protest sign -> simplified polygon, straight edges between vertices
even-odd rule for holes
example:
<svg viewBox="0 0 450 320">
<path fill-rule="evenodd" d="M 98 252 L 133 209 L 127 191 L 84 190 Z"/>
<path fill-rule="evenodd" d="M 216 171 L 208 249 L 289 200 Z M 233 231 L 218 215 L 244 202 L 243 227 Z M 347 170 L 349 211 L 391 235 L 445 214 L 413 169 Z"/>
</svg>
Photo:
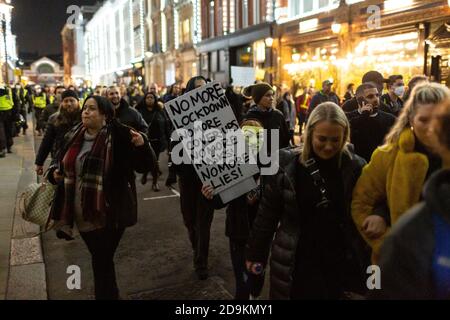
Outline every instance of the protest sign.
<svg viewBox="0 0 450 320">
<path fill-rule="evenodd" d="M 234 148 L 245 141 L 237 120 L 219 82 L 212 82 L 189 92 L 165 104 L 165 108 L 170 119 L 182 141 L 183 153 L 179 158 L 179 153 L 172 150 L 172 160 L 176 163 L 181 160 L 185 163 L 189 160 L 193 164 L 197 174 L 202 183 L 211 185 L 214 189 L 216 194 L 220 194 L 223 200 L 231 200 L 249 191 L 254 184 L 249 183 L 247 179 L 259 172 L 257 165 L 243 160 L 248 159 L 244 149 Z"/>
<path fill-rule="evenodd" d="M 233 85 L 235 86 L 239 86 L 244 87 L 249 86 L 255 83 L 256 78 L 255 73 L 255 69 L 252 67 L 247 67 L 231 66 L 231 77 L 233 80 Z"/>
</svg>

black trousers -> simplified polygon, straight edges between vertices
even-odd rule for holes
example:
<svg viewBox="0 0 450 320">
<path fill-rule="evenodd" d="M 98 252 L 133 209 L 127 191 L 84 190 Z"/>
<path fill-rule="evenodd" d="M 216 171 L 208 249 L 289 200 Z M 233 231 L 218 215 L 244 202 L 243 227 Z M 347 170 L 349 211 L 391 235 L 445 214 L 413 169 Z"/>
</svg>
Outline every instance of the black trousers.
<svg viewBox="0 0 450 320">
<path fill-rule="evenodd" d="M 181 211 L 183 216 L 183 220 L 188 232 L 192 246 L 194 255 L 194 267 L 196 270 L 207 269 L 208 263 L 208 259 L 211 223 L 213 219 L 214 209 L 208 200 L 202 195 L 201 190 L 202 186 L 200 180 L 196 179 L 187 181 L 181 177 L 179 181 Z"/>
<path fill-rule="evenodd" d="M 36 121 L 35 125 L 35 129 L 38 130 L 43 130 L 45 129 L 42 121 L 41 120 L 41 115 L 43 111 L 43 109 L 35 107 L 34 109 L 35 111 L 35 121 Z"/>
<path fill-rule="evenodd" d="M 10 149 L 13 144 L 12 129 L 12 122 L 11 111 L 0 111 L 0 152 L 4 150 L 5 149 Z"/>
<path fill-rule="evenodd" d="M 235 300 L 249 300 L 250 294 L 256 297 L 260 295 L 262 289 L 264 284 L 264 274 L 259 275 L 255 275 L 247 272 L 245 262 L 245 256 L 246 240 L 240 239 L 235 239 L 229 238 L 230 252 L 233 269 L 235 277 Z"/>
<path fill-rule="evenodd" d="M 114 261 L 114 255 L 124 231 L 124 228 L 116 229 L 103 228 L 89 232 L 79 232 L 82 238 L 86 244 L 91 254 L 95 288 L 95 296 L 96 300 L 117 300 L 119 297 L 119 292 L 116 281 Z"/>
</svg>

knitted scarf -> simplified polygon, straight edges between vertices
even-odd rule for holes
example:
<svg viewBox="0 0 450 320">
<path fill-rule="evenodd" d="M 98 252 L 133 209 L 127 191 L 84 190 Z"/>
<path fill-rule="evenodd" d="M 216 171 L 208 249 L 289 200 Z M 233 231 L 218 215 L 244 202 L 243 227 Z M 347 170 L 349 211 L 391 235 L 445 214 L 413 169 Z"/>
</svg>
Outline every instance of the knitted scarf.
<svg viewBox="0 0 450 320">
<path fill-rule="evenodd" d="M 76 172 L 76 160 L 82 146 L 86 130 L 82 125 L 75 133 L 69 147 L 62 161 L 64 172 L 64 203 L 60 219 L 68 224 L 73 224 L 75 191 L 76 185 L 76 179 L 81 179 L 81 206 L 84 220 L 97 224 L 104 225 L 106 220 L 106 202 L 104 192 L 104 178 L 111 169 L 112 161 L 112 146 L 111 131 L 109 126 L 103 127 L 97 135 L 90 151 L 85 157 L 82 166 L 81 172 Z"/>
</svg>

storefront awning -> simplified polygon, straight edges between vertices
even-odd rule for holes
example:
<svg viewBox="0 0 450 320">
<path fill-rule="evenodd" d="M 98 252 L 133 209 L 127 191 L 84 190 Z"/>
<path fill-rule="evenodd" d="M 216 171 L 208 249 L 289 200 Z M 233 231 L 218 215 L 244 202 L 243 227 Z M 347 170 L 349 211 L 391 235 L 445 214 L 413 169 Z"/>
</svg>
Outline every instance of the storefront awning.
<svg viewBox="0 0 450 320">
<path fill-rule="evenodd" d="M 267 22 L 260 24 L 256 25 L 246 28 L 225 36 L 208 39 L 203 41 L 198 44 L 198 52 L 201 53 L 209 52 L 226 48 L 240 46 L 252 43 L 258 40 L 264 39 L 271 36 L 272 23 Z"/>
<path fill-rule="evenodd" d="M 428 40 L 432 42 L 436 47 L 437 48 L 448 48 L 450 43 L 450 21 L 449 21 L 445 23 L 440 27 L 432 34 L 429 36 Z"/>
</svg>

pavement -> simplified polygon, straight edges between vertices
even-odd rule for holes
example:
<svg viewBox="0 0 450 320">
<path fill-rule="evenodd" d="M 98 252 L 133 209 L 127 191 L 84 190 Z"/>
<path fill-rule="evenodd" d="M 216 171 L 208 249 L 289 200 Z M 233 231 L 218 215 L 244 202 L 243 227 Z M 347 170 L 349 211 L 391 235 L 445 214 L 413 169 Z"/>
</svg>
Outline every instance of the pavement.
<svg viewBox="0 0 450 320">
<path fill-rule="evenodd" d="M 225 210 L 216 210 L 211 230 L 209 261 L 209 278 L 205 281 L 198 281 L 192 265 L 192 251 L 180 210 L 179 194 L 176 188 L 171 190 L 163 185 L 167 174 L 167 154 L 161 154 L 161 169 L 164 173 L 159 179 L 161 192 L 151 191 L 151 176 L 147 185 L 141 186 L 139 176 L 137 182 L 138 210 L 138 224 L 126 230 L 115 256 L 117 280 L 120 291 L 121 298 L 127 300 L 218 300 L 233 299 L 235 285 L 229 250 L 229 243 L 225 233 Z M 22 220 L 17 209 L 18 197 L 29 184 L 37 181 L 34 166 L 35 151 L 39 146 L 42 137 L 33 136 L 32 130 L 28 130 L 27 136 L 16 137 L 12 153 L 0 161 L 0 299 L 79 300 L 90 300 L 94 298 L 93 278 L 90 255 L 80 236 L 76 234 L 74 242 L 57 239 L 53 230 L 40 236 L 30 237 L 39 231 L 38 227 Z M 72 275 L 70 268 L 79 267 L 81 288 L 72 289 L 68 284 Z M 268 277 L 260 299 L 268 299 Z"/>
<path fill-rule="evenodd" d="M 39 227 L 23 220 L 20 215 L 18 202 L 20 195 L 29 184 L 38 181 L 34 171 L 35 145 L 32 130 L 28 130 L 27 135 L 14 138 L 13 152 L 0 160 L 0 299 L 17 300 L 43 300 L 47 299 L 46 275 L 40 236 L 32 236 L 39 233 Z M 32 128 L 32 120 L 27 122 Z"/>
</svg>

